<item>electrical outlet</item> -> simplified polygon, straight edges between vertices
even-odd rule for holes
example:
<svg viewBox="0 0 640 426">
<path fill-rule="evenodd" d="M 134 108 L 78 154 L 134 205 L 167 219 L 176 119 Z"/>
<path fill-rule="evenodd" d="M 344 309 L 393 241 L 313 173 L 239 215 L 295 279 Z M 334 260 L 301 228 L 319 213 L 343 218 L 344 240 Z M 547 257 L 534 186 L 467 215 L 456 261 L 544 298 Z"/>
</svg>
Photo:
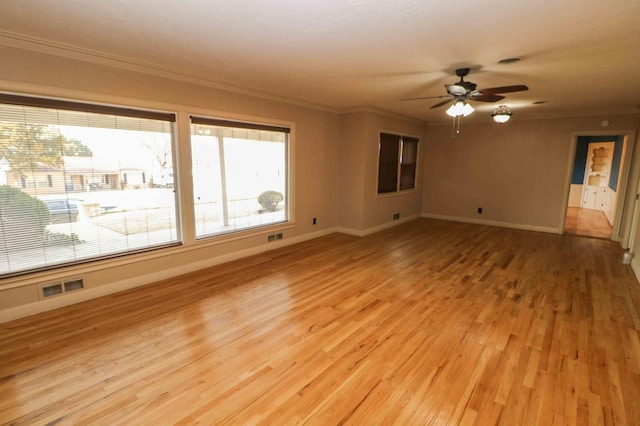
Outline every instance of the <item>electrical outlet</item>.
<svg viewBox="0 0 640 426">
<path fill-rule="evenodd" d="M 483 212 L 483 208 L 481 207 L 480 207 L 477 209 L 477 213 L 480 214 L 484 213 Z"/>
<path fill-rule="evenodd" d="M 393 220 L 398 220 L 400 217 L 400 213 L 397 213 L 393 214 Z"/>
<path fill-rule="evenodd" d="M 270 235 L 267 237 L 267 241 L 270 242 L 271 242 L 275 241 L 276 237 L 275 235 Z"/>
<path fill-rule="evenodd" d="M 317 223 L 317 219 L 315 216 L 313 219 L 313 225 L 316 225 Z"/>
<path fill-rule="evenodd" d="M 275 239 L 278 240 L 284 239 L 283 238 L 283 233 L 278 233 L 276 234 L 275 235 Z"/>
</svg>

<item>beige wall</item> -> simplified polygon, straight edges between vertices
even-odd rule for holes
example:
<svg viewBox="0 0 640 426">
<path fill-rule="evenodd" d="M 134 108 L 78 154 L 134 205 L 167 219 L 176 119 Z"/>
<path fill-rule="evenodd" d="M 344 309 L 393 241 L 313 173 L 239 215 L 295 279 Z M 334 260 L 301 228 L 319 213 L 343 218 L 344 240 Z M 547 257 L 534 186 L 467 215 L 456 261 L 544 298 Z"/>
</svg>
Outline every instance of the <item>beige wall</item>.
<svg viewBox="0 0 640 426">
<path fill-rule="evenodd" d="M 339 159 L 339 164 L 336 171 L 340 181 L 338 195 L 337 215 L 340 225 L 348 229 L 359 230 L 364 229 L 364 203 L 365 171 L 363 154 L 366 150 L 365 146 L 366 140 L 366 125 L 369 113 L 353 113 L 344 115 L 341 120 L 341 145 Z"/>
<path fill-rule="evenodd" d="M 611 123 L 606 131 L 612 133 L 637 129 L 640 121 L 640 115 L 524 120 L 514 120 L 504 125 L 496 125 L 487 118 L 486 122 L 463 122 L 460 134 L 452 138 L 450 125 L 430 126 L 425 163 L 424 185 L 422 210 L 424 215 L 470 221 L 478 221 L 552 232 L 560 232 L 563 225 L 563 213 L 568 201 L 569 176 L 575 142 L 575 133 L 589 131 L 602 132 L 601 121 L 607 118 Z M 476 213 L 478 206 L 483 208 L 483 214 Z"/>
<path fill-rule="evenodd" d="M 343 114 L 223 90 L 216 88 L 63 57 L 0 46 L 0 90 L 5 91 L 173 111 L 179 113 L 178 133 L 189 134 L 187 114 L 191 113 L 292 125 L 292 146 L 294 225 L 282 229 L 285 238 L 279 242 L 266 244 L 266 232 L 255 232 L 230 240 L 197 242 L 192 239 L 193 224 L 184 221 L 184 246 L 20 277 L 0 280 L 0 322 L 114 292 L 318 236 L 338 230 L 362 235 L 394 224 L 391 219 L 394 212 L 407 219 L 421 214 L 465 220 L 477 220 L 476 207 L 484 207 L 483 220 L 553 231 L 561 225 L 561 211 L 568 195 L 568 170 L 573 132 L 600 129 L 601 116 L 592 118 L 516 121 L 500 127 L 490 123 L 463 124 L 462 134 L 451 140 L 449 124 L 427 128 L 422 124 L 371 112 Z M 420 137 L 417 189 L 400 194 L 381 197 L 376 195 L 379 131 Z M 80 275 L 88 289 L 39 302 L 37 285 Z M 178 150 L 182 165 L 177 173 L 181 178 L 180 193 L 185 200 L 191 199 L 189 147 L 183 138 Z M 639 116 L 605 117 L 612 122 L 610 128 L 624 130 L 638 128 Z M 640 153 L 635 153 L 631 180 L 636 183 L 640 177 Z M 192 216 L 190 203 L 183 203 L 182 217 Z M 317 225 L 312 224 L 312 217 L 319 219 Z M 630 215 L 624 220 L 630 224 Z"/>
<path fill-rule="evenodd" d="M 421 137 L 421 153 L 424 145 L 424 125 L 368 112 L 343 115 L 322 109 L 271 100 L 262 96 L 222 90 L 211 84 L 197 84 L 189 79 L 171 79 L 89 61 L 38 52 L 0 46 L 3 65 L 0 69 L 0 90 L 4 91 L 178 112 L 178 134 L 189 134 L 187 117 L 189 113 L 288 125 L 292 126 L 292 153 L 294 225 L 282 228 L 284 239 L 276 243 L 266 244 L 266 231 L 253 232 L 231 240 L 202 242 L 193 240 L 193 224 L 187 220 L 183 224 L 184 246 L 135 255 L 15 278 L 0 280 L 0 321 L 46 310 L 159 280 L 168 277 L 340 230 L 357 233 L 391 225 L 391 213 L 400 212 L 402 217 L 420 215 L 420 190 L 398 196 L 378 199 L 376 195 L 378 132 L 384 130 Z M 38 302 L 38 285 L 76 276 L 83 276 L 86 290 Z M 178 155 L 181 160 L 178 175 L 181 179 L 180 192 L 184 200 L 192 199 L 189 167 L 190 149 L 186 139 L 179 137 Z M 185 219 L 194 213 L 189 202 L 182 204 L 182 215 Z"/>
<path fill-rule="evenodd" d="M 403 121 L 377 114 L 369 114 L 369 118 L 366 124 L 366 138 L 363 156 L 365 162 L 364 211 L 363 229 L 373 229 L 392 220 L 393 213 L 400 213 L 400 219 L 420 215 L 421 207 L 421 198 L 423 161 L 421 161 L 425 146 L 428 142 L 425 137 L 426 127 L 420 124 L 407 121 Z M 379 135 L 381 131 L 396 134 L 416 137 L 420 139 L 418 146 L 418 154 L 419 158 L 415 191 L 404 191 L 397 194 L 382 196 L 377 195 L 378 152 L 379 144 Z"/>
<path fill-rule="evenodd" d="M 424 151 L 426 128 L 423 124 L 395 118 L 372 112 L 360 112 L 343 115 L 341 127 L 342 141 L 340 155 L 340 171 L 341 181 L 339 193 L 339 224 L 345 231 L 363 235 L 389 225 L 394 213 L 400 213 L 400 218 L 416 217 L 420 214 L 422 161 L 419 159 L 416 181 L 416 189 L 396 194 L 381 196 L 377 196 L 377 184 L 379 137 L 381 131 L 395 134 L 418 137 L 420 141 L 419 146 L 419 158 Z"/>
<path fill-rule="evenodd" d="M 185 247 L 162 250 L 145 255 L 139 255 L 72 268 L 62 268 L 48 273 L 0 280 L 0 317 L 20 316 L 26 311 L 22 310 L 18 313 L 6 311 L 21 305 L 30 305 L 34 312 L 43 309 L 42 302 L 37 302 L 36 284 L 80 274 L 84 277 L 87 295 L 97 295 L 109 293 L 103 287 L 126 288 L 238 257 L 330 232 L 336 227 L 337 181 L 336 173 L 340 135 L 340 120 L 338 114 L 225 91 L 213 88 L 65 58 L 4 47 L 0 47 L 0 57 L 4 65 L 0 68 L 0 90 L 175 111 L 185 118 L 188 112 L 218 116 L 292 125 L 292 152 L 295 177 L 293 182 L 295 225 L 283 229 L 285 239 L 280 243 L 266 244 L 266 230 L 226 242 L 196 242 L 189 236 L 192 226 L 185 226 Z M 185 166 L 179 171 L 181 177 L 189 177 L 187 139 L 183 138 L 178 150 Z M 191 198 L 191 188 L 181 187 L 185 199 Z M 63 303 L 60 296 L 57 301 L 47 302 L 49 308 Z M 179 122 L 179 133 L 187 134 L 189 129 Z M 312 217 L 318 217 L 318 225 L 312 225 Z M 183 217 L 189 217 L 189 212 L 183 211 Z"/>
</svg>

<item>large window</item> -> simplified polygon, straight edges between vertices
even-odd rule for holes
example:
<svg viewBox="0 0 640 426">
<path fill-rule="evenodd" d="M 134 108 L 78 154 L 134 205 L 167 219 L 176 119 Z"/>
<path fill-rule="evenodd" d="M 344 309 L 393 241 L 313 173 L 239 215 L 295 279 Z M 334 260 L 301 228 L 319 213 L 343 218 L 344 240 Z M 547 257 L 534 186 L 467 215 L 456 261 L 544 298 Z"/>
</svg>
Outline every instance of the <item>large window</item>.
<svg viewBox="0 0 640 426">
<path fill-rule="evenodd" d="M 4 276 L 57 266 L 140 251 L 179 243 L 176 196 L 173 189 L 173 140 L 174 114 L 0 94 L 0 276 Z"/>
<path fill-rule="evenodd" d="M 192 161 L 196 238 L 201 238 L 261 226 L 288 221 L 289 194 L 288 189 L 288 128 L 197 117 L 191 117 L 191 135 Z"/>
<path fill-rule="evenodd" d="M 418 138 L 384 133 L 380 133 L 379 156 L 378 179 L 378 194 L 392 193 L 415 188 L 415 184 L 417 165 Z"/>
</svg>

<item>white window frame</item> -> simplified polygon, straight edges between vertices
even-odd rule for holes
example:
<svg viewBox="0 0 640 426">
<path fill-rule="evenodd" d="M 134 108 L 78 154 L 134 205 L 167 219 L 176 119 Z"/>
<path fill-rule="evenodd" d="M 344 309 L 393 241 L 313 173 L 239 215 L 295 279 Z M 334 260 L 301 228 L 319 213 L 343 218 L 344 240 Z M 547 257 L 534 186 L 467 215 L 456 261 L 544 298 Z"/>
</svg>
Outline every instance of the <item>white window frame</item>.
<svg viewBox="0 0 640 426">
<path fill-rule="evenodd" d="M 285 147 L 285 160 L 284 198 L 286 202 L 285 206 L 286 210 L 284 220 L 233 229 L 221 232 L 207 233 L 197 236 L 195 210 L 195 200 L 192 199 L 190 207 L 194 209 L 193 224 L 193 230 L 194 234 L 190 237 L 195 239 L 196 243 L 213 242 L 222 242 L 250 235 L 259 234 L 275 229 L 286 229 L 294 226 L 294 191 L 293 187 L 294 177 L 294 164 L 292 160 L 294 149 L 294 127 L 292 123 L 280 123 L 262 119 L 235 117 L 231 118 L 198 113 L 189 113 L 189 120 L 190 136 L 192 124 L 200 124 L 245 129 L 280 131 L 286 134 Z M 225 184 L 223 179 L 221 186 Z M 192 190 L 195 190 L 192 182 Z"/>
<path fill-rule="evenodd" d="M 80 101 L 23 94 L 0 93 L 0 104 L 49 109 L 55 111 L 71 111 L 111 115 L 119 117 L 140 118 L 149 118 L 170 123 L 171 152 L 174 168 L 177 163 L 177 122 L 178 114 L 171 111 L 141 107 L 132 107 L 88 101 Z M 37 266 L 30 268 L 13 271 L 0 275 L 2 279 L 62 269 L 76 268 L 81 265 L 117 258 L 128 257 L 171 247 L 176 247 L 183 244 L 180 196 L 176 193 L 174 197 L 175 220 L 173 228 L 176 234 L 176 238 L 164 243 L 151 244 L 146 247 L 136 247 L 129 250 L 121 250 L 102 254 Z M 19 189 L 40 189 L 35 179 L 29 179 L 24 175 L 21 180 L 26 183 L 26 187 L 15 187 Z M 67 197 L 73 193 L 65 192 Z"/>
</svg>

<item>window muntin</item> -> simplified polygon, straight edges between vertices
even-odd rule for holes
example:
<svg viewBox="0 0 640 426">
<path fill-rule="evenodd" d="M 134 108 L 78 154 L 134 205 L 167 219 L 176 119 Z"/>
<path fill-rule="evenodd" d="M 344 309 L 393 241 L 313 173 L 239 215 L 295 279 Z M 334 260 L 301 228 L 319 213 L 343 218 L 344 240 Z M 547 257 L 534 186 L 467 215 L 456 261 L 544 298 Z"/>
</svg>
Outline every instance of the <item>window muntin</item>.
<svg viewBox="0 0 640 426">
<path fill-rule="evenodd" d="M 28 196 L 27 201 L 11 203 L 4 197 L 0 210 L 0 277 L 145 250 L 179 243 L 176 195 L 171 189 L 156 187 L 148 177 L 155 173 L 173 169 L 173 139 L 175 114 L 0 94 L 0 190 L 16 195 L 14 189 Z M 31 217 L 31 210 L 38 210 L 37 204 L 30 204 L 29 199 L 41 200 L 45 210 L 28 221 L 19 216 Z M 33 227 L 41 229 L 41 235 L 33 231 Z"/>
<path fill-rule="evenodd" d="M 204 238 L 289 221 L 288 169 L 289 129 L 283 127 L 196 117 L 192 117 L 191 134 L 192 165 L 194 200 L 196 239 Z M 261 194 L 265 194 L 262 205 L 259 201 Z M 265 201 L 275 201 L 270 205 Z"/>
<path fill-rule="evenodd" d="M 417 166 L 417 159 L 418 139 L 406 136 L 397 135 L 386 133 L 380 133 L 378 175 L 378 185 L 377 194 L 383 194 L 392 193 L 415 188 L 415 181 Z"/>
</svg>

